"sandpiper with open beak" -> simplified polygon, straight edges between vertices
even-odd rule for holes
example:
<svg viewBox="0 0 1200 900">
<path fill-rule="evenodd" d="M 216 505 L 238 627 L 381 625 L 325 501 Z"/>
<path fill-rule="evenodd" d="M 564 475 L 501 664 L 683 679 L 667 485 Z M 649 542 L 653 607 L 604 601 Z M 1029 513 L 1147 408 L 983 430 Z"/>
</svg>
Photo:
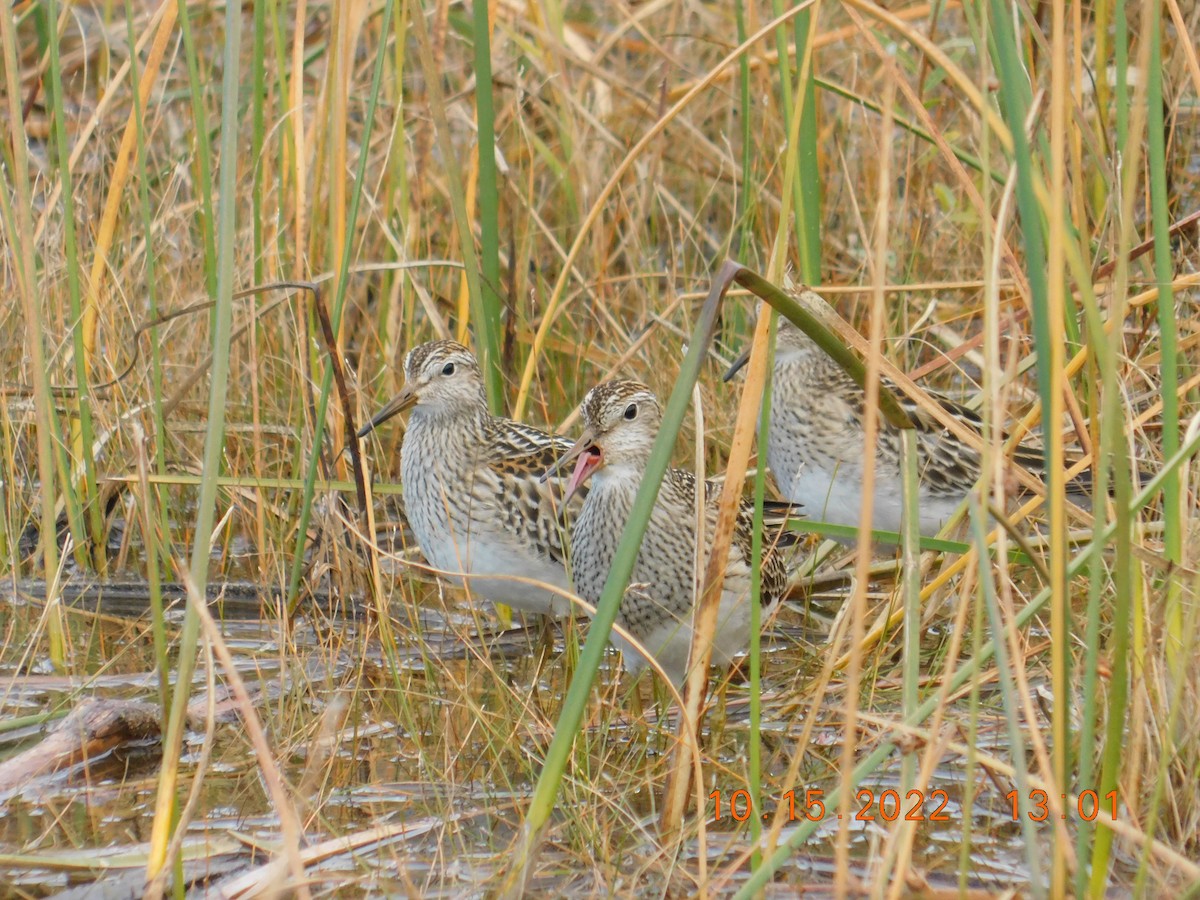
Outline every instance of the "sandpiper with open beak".
<svg viewBox="0 0 1200 900">
<path fill-rule="evenodd" d="M 571 551 L 575 588 L 583 599 L 597 604 L 642 479 L 661 421 L 661 407 L 648 387 L 635 381 L 610 381 L 593 388 L 582 403 L 583 433 L 552 471 L 557 472 L 575 462 L 567 487 L 568 497 L 589 488 L 571 535 Z M 691 472 L 673 468 L 666 471 L 617 620 L 658 662 L 674 684 L 681 685 L 687 672 L 695 604 L 696 478 Z M 742 499 L 727 562 L 712 652 L 713 664 L 726 665 L 747 648 L 750 632 L 750 570 L 753 504 Z M 787 580 L 782 548 L 794 543 L 796 535 L 784 526 L 793 505 L 768 501 L 764 514 L 761 597 L 764 623 L 783 595 Z M 710 553 L 716 526 L 720 485 L 704 481 L 705 549 Z M 613 642 L 622 651 L 625 667 L 634 674 L 646 665 L 643 655 L 614 631 Z"/>
</svg>

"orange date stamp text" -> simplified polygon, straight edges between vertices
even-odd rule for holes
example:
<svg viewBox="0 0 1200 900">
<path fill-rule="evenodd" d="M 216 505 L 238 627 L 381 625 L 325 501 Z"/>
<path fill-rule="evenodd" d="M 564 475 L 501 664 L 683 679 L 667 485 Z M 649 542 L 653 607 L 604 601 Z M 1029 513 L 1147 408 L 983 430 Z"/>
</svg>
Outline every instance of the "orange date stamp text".
<svg viewBox="0 0 1200 900">
<path fill-rule="evenodd" d="M 914 822 L 951 822 L 947 809 L 951 803 L 948 791 L 939 788 L 928 791 L 913 789 L 903 792 L 889 788 L 878 792 L 865 786 L 856 792 L 849 818 L 862 822 L 893 822 L 899 820 Z M 1063 793 L 1058 804 L 1052 804 L 1050 795 L 1043 789 L 1032 789 L 1024 799 L 1016 789 L 1005 795 L 1013 822 L 1027 816 L 1033 822 L 1042 822 L 1054 817 L 1065 819 L 1069 816 L 1092 822 L 1098 818 L 1117 819 L 1119 807 L 1117 791 L 1113 790 L 1102 795 L 1095 789 L 1084 790 L 1072 797 Z M 817 822 L 832 814 L 841 820 L 845 815 L 836 808 L 827 811 L 823 788 L 809 788 L 804 790 L 790 789 L 781 795 L 775 811 L 762 810 L 759 817 L 765 821 L 778 814 L 790 822 L 804 821 Z M 739 789 L 728 792 L 716 788 L 707 797 L 713 804 L 713 820 L 728 818 L 738 822 L 746 821 L 755 814 L 749 790 Z"/>
</svg>

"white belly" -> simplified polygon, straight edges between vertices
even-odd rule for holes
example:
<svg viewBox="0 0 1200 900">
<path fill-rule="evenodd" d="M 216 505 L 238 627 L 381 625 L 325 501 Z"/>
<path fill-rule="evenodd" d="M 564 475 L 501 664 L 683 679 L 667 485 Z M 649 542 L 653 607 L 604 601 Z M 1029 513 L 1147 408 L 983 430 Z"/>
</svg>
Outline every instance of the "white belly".
<svg viewBox="0 0 1200 900">
<path fill-rule="evenodd" d="M 425 556 L 432 566 L 442 571 L 448 579 L 493 602 L 504 603 L 516 609 L 533 613 L 563 616 L 569 613 L 572 604 L 566 598 L 544 587 L 549 585 L 570 593 L 572 588 L 564 567 L 532 557 L 522 549 L 496 540 L 480 540 L 468 534 L 466 540 L 442 532 L 434 534 L 418 535 L 418 541 Z"/>
<path fill-rule="evenodd" d="M 832 474 L 815 466 L 803 465 L 790 480 L 780 482 L 780 488 L 789 501 L 804 504 L 804 515 L 815 520 L 858 528 L 860 522 L 863 492 L 861 471 Z M 872 526 L 874 530 L 901 532 L 903 503 L 901 482 L 887 476 L 878 479 L 873 489 Z M 922 490 L 918 500 L 921 535 L 929 537 L 936 535 L 957 507 L 959 502 L 951 498 L 935 497 Z"/>
<path fill-rule="evenodd" d="M 654 657 L 677 688 L 682 688 L 686 674 L 693 633 L 691 616 L 683 620 L 664 617 L 657 625 L 636 636 L 646 650 Z M 738 656 L 747 652 L 750 635 L 750 613 L 749 596 L 723 591 L 719 602 L 718 617 L 711 657 L 712 665 L 727 667 Z M 635 675 L 648 665 L 643 653 L 614 630 L 611 641 L 613 645 L 622 651 L 624 668 Z M 765 621 L 771 610 L 764 608 L 759 622 Z"/>
</svg>

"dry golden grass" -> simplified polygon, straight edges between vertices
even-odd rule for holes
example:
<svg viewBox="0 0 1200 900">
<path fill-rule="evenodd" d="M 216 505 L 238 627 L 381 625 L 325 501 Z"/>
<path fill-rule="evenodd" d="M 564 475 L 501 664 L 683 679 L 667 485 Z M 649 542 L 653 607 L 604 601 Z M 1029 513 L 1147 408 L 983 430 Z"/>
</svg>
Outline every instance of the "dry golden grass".
<svg viewBox="0 0 1200 900">
<path fill-rule="evenodd" d="M 0 565 L 14 585 L 34 579 L 47 603 L 21 604 L 15 587 L 0 609 L 0 703 L 9 718 L 59 712 L 92 694 L 156 698 L 154 631 L 144 603 L 64 613 L 59 586 L 150 579 L 179 582 L 196 539 L 212 345 L 222 115 L 237 121 L 235 288 L 291 279 L 319 281 L 326 309 L 342 308 L 337 337 L 361 420 L 399 388 L 402 352 L 434 336 L 470 337 L 474 317 L 455 196 L 480 235 L 470 5 L 422 3 L 424 35 L 398 4 L 384 33 L 383 3 L 266 5 L 243 14 L 237 111 L 222 107 L 224 5 L 190 4 L 186 41 L 173 3 L 62 8 L 57 35 L 77 247 L 69 252 L 42 5 L 24 2 L 7 11 L 4 131 L 0 330 Z M 241 724 L 198 725 L 180 760 L 180 805 L 197 785 L 183 856 L 250 857 L 234 832 L 277 845 L 290 815 L 305 837 L 274 864 L 308 867 L 311 893 L 474 891 L 509 869 L 579 647 L 574 627 L 550 650 L 534 634 L 488 640 L 498 622 L 458 591 L 439 589 L 392 546 L 396 491 L 374 490 L 383 572 L 376 581 L 355 502 L 336 394 L 315 438 L 328 354 L 307 293 L 267 291 L 234 302 L 224 448 L 208 582 L 253 581 L 263 602 L 217 616 L 234 665 L 253 688 L 265 746 Z M 1164 514 L 1160 497 L 1134 516 L 1128 555 L 1109 539 L 1062 593 L 1068 628 L 1051 628 L 1050 606 L 1019 628 L 1013 619 L 1048 586 L 1038 566 L 960 553 L 921 555 L 920 699 L 940 698 L 932 723 L 906 724 L 897 566 L 879 562 L 858 605 L 840 606 L 855 562 L 839 550 L 820 558 L 817 587 L 782 614 L 764 656 L 762 808 L 779 841 L 784 791 L 849 787 L 845 762 L 896 745 L 874 786 L 952 789 L 951 822 L 854 831 L 852 866 L 834 866 L 838 825 L 832 814 L 778 877 L 892 895 L 927 878 L 932 889 L 1040 890 L 1023 867 L 1093 852 L 1077 821 L 1022 830 L 1005 814 L 1007 790 L 1099 788 L 1107 750 L 1117 609 L 1129 611 L 1126 726 L 1116 734 L 1121 802 L 1114 859 L 1092 885 L 1153 895 L 1194 891 L 1200 875 L 1200 732 L 1190 712 L 1200 701 L 1200 475 L 1181 465 L 1181 512 Z M 1056 432 L 1085 453 L 1104 445 L 1103 417 L 1151 473 L 1163 465 L 1163 370 L 1177 371 L 1180 435 L 1194 444 L 1197 412 L 1196 224 L 1172 235 L 1177 350 L 1163 346 L 1153 254 L 1129 252 L 1155 235 L 1143 93 L 1129 100 L 1139 164 L 1122 172 L 1114 149 L 1118 98 L 1105 77 L 1092 90 L 1102 11 L 1086 9 L 1059 39 L 1020 13 L 1026 60 L 1039 100 L 1031 132 L 1052 144 L 1051 119 L 1066 109 L 1064 210 L 1055 233 L 1091 277 L 1085 285 L 1061 262 L 1071 337 L 1056 387 L 1066 412 L 1048 428 L 1041 423 L 1024 229 L 1005 184 L 1013 177 L 1000 123 L 981 10 L 949 3 L 884 10 L 857 0 L 814 8 L 822 293 L 863 336 L 878 327 L 884 358 L 924 386 L 979 400 L 988 421 Z M 611 375 L 636 376 L 667 397 L 712 275 L 727 256 L 776 278 L 798 257 L 789 197 L 794 187 L 774 32 L 747 51 L 752 142 L 744 148 L 735 18 L 723 3 L 525 4 L 499 0 L 492 7 L 502 356 L 506 406 L 526 420 L 569 431 L 585 390 Z M 529 889 L 546 894 L 719 893 L 738 889 L 750 871 L 748 826 L 694 813 L 670 840 L 656 831 L 675 733 L 646 679 L 633 688 L 613 669 L 594 692 Z M 9 798 L 0 843 L 13 895 L 41 895 L 57 884 L 49 852 L 119 846 L 145 872 L 159 761 L 152 753 L 77 770 L 73 779 Z M 1167 3 L 1162 47 L 1169 221 L 1180 222 L 1200 206 L 1200 70 L 1194 45 L 1200 11 Z M 740 393 L 718 378 L 750 333 L 751 299 L 728 301 L 701 387 L 707 471 L 724 470 Z M 737 675 L 711 699 L 702 749 L 707 791 L 729 795 L 748 784 L 748 688 Z M 29 298 L 37 310 L 56 419 L 51 465 L 41 462 Z M 984 586 L 993 591 L 1007 653 L 956 684 L 955 672 L 995 635 Z M 363 446 L 376 481 L 397 476 L 399 428 Z M 1056 781 L 1051 730 L 1056 704 L 1072 727 L 1071 783 Z M 87 376 L 97 500 L 88 491 L 76 383 Z M 48 571 L 42 506 L 49 483 L 64 571 Z M 1144 68 L 1145 5 L 1130 10 L 1130 62 Z M 1074 697 L 1051 696 L 1053 653 L 1070 657 Z M 1116 354 L 1108 362 L 1083 313 L 1092 293 Z M 196 693 L 231 683 L 227 668 L 202 656 Z M 856 690 L 847 690 L 845 634 L 863 632 Z M 1065 99 L 1049 92 L 1057 53 L 1072 64 Z M 745 9 L 747 35 L 771 21 L 771 4 Z M 285 614 L 294 571 L 302 573 L 300 616 Z M 303 484 L 316 460 L 317 494 L 308 519 Z M 694 431 L 689 419 L 676 458 L 690 466 Z M 367 136 L 373 73 L 382 54 L 382 78 Z M 870 322 L 873 288 L 883 292 L 883 321 Z M 1076 734 L 1085 718 L 1096 730 L 1086 753 Z M 1014 754 L 1008 723 L 1016 721 L 1026 745 Z M 176 648 L 180 617 L 159 633 Z M 97 874 L 77 851 L 66 866 Z M 1105 371 L 1120 388 L 1106 408 Z M 878 107 L 900 123 L 885 136 Z M 5 728 L 15 749 L 33 735 Z M 404 823 L 405 837 L 372 832 Z M 85 305 L 72 313 L 72 279 Z"/>
</svg>

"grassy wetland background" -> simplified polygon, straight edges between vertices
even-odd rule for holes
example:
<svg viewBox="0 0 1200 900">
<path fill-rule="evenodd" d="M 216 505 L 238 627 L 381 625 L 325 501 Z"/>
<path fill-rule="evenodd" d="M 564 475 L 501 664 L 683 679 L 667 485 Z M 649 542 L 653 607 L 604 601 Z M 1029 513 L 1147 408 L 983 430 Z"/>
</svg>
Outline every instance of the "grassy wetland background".
<svg viewBox="0 0 1200 900">
<path fill-rule="evenodd" d="M 1200 888 L 1200 531 L 1197 527 L 1197 224 L 1200 201 L 1200 7 L 1182 2 L 780 3 L 126 3 L 15 3 L 2 15 L 0 433 L 0 738 L 0 895 L 40 896 L 94 881 L 113 891 L 438 895 L 524 887 L 534 895 L 791 895 L 798 885 L 841 896 L 1196 895 Z M 729 257 L 780 283 L 789 264 L 854 326 L 870 370 L 893 365 L 927 387 L 976 404 L 987 422 L 982 499 L 1014 523 L 1009 532 L 967 509 L 955 543 L 869 558 L 813 537 L 798 558 L 797 588 L 745 672 L 715 683 L 697 743 L 678 754 L 678 711 L 647 676 L 633 686 L 608 659 L 591 693 L 566 695 L 587 627 L 571 626 L 549 646 L 534 629 L 503 634 L 496 614 L 423 576 L 398 527 L 398 425 L 362 444 L 373 489 L 368 515 L 357 501 L 345 434 L 399 389 L 404 349 L 437 336 L 467 337 L 485 361 L 493 408 L 570 433 L 582 394 L 612 373 L 641 378 L 669 397 L 714 274 Z M 755 428 L 722 368 L 750 340 L 755 299 L 729 294 L 673 458 L 718 473 Z M 53 768 L 40 740 L 97 699 L 141 724 Z M 1044 442 L 1052 474 L 1040 496 L 1021 498 L 1004 474 L 1004 426 Z M 1063 473 L 1080 455 L 1095 460 L 1100 501 L 1087 515 L 1063 504 Z M 343 405 L 319 308 L 327 314 L 351 405 Z M 926 799 L 913 822 L 895 813 L 914 790 Z M 676 816 L 666 796 L 680 782 L 692 804 Z M 319 304 L 306 289 L 255 288 L 284 281 L 319 283 Z"/>
</svg>

